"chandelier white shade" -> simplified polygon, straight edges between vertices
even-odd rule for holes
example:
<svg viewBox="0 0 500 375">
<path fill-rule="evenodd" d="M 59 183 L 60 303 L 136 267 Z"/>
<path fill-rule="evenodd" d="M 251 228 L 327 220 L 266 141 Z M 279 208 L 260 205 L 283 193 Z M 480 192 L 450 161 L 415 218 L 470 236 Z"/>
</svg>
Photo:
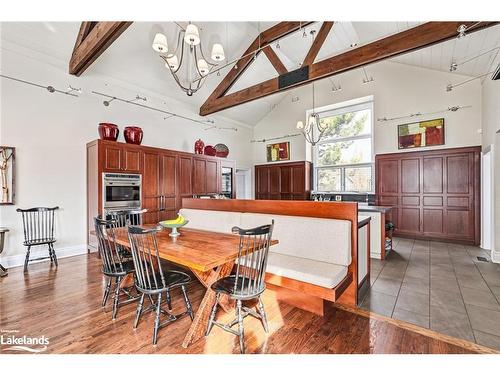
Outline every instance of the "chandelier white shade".
<svg viewBox="0 0 500 375">
<path fill-rule="evenodd" d="M 212 48 L 211 59 L 214 61 L 223 61 L 225 58 L 224 50 L 222 45 L 218 43 L 215 43 Z"/>
<path fill-rule="evenodd" d="M 160 32 L 156 34 L 152 43 L 152 47 L 159 55 L 163 59 L 165 67 L 169 70 L 179 87 L 189 96 L 199 90 L 206 78 L 217 65 L 225 59 L 225 55 L 223 47 L 220 43 L 214 43 L 209 57 L 212 62 L 207 61 L 202 47 L 199 28 L 190 22 L 185 29 L 177 23 L 180 29 L 176 37 L 177 42 L 174 48 L 169 49 L 166 36 Z"/>
<path fill-rule="evenodd" d="M 154 38 L 153 42 L 152 47 L 156 52 L 161 53 L 166 53 L 168 50 L 168 45 L 166 36 L 160 33 L 157 33 Z"/>
<path fill-rule="evenodd" d="M 298 121 L 296 127 L 299 131 L 300 130 L 304 129 L 304 125 L 302 121 Z"/>
<path fill-rule="evenodd" d="M 198 63 L 198 69 L 199 73 L 203 76 L 207 75 L 209 71 L 209 67 L 207 62 L 203 59 L 199 59 L 197 65 Z"/>
<path fill-rule="evenodd" d="M 193 24 L 189 24 L 186 29 L 185 32 L 184 41 L 188 44 L 192 46 L 196 46 L 196 45 L 200 44 L 200 38 L 198 28 Z"/>
</svg>

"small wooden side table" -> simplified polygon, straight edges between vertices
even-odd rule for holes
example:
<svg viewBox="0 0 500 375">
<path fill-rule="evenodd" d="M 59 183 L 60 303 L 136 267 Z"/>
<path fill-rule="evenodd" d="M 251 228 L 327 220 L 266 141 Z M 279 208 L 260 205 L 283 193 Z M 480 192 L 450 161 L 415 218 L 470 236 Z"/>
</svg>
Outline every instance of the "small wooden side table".
<svg viewBox="0 0 500 375">
<path fill-rule="evenodd" d="M 4 247 L 4 243 L 5 233 L 9 231 L 9 229 L 4 227 L 0 227 L 0 255 L 3 251 Z M 8 275 L 8 272 L 6 268 L 4 268 L 0 263 L 0 277 L 3 277 Z"/>
</svg>

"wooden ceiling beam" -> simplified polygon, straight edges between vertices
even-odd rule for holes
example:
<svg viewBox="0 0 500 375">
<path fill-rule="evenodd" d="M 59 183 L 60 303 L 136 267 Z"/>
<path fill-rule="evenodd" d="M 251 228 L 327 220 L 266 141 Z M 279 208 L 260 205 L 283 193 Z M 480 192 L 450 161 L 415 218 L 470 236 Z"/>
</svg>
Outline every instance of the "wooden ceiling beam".
<svg viewBox="0 0 500 375">
<path fill-rule="evenodd" d="M 308 66 L 307 78 L 285 87 L 280 87 L 278 77 L 268 80 L 238 91 L 204 103 L 200 110 L 200 115 L 204 116 L 251 101 L 293 88 L 308 84 L 314 81 L 341 73 L 402 54 L 407 53 L 430 46 L 457 37 L 457 28 L 463 24 L 471 28 L 468 33 L 496 25 L 499 22 L 479 22 L 461 21 L 457 22 L 429 22 L 359 47 L 315 63 Z"/>
<path fill-rule="evenodd" d="M 254 40 L 231 70 L 230 70 L 208 98 L 203 105 L 210 103 L 227 93 L 236 81 L 251 63 L 253 61 L 253 57 L 252 53 L 262 47 L 270 44 L 277 40 L 286 36 L 313 22 L 309 21 L 290 21 L 288 22 L 281 22 L 260 33 Z"/>
<path fill-rule="evenodd" d="M 81 26 L 69 64 L 69 73 L 73 75 L 80 76 L 106 49 L 130 26 L 132 22 L 127 22 L 83 22 Z"/>
<path fill-rule="evenodd" d="M 269 44 L 268 46 L 263 49 L 263 51 L 267 57 L 268 59 L 276 70 L 279 75 L 284 74 L 288 72 L 287 68 L 285 66 L 275 52 Z"/>
<path fill-rule="evenodd" d="M 304 60 L 302 65 L 310 65 L 313 63 L 325 41 L 330 31 L 333 26 L 334 22 L 329 21 L 325 21 L 322 25 L 313 42 L 311 47 L 308 52 Z"/>
</svg>

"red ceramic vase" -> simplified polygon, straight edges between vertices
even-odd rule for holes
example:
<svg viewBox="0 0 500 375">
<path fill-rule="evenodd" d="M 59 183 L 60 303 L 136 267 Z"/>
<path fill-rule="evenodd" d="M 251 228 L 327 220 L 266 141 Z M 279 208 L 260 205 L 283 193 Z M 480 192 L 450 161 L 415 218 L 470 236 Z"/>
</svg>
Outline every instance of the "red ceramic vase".
<svg viewBox="0 0 500 375">
<path fill-rule="evenodd" d="M 118 137 L 119 133 L 119 129 L 117 125 L 110 123 L 99 123 L 98 130 L 99 135 L 102 140 L 107 140 L 116 141 Z"/>
<path fill-rule="evenodd" d="M 205 146 L 204 142 L 200 139 L 199 139 L 195 142 L 194 149 L 195 154 L 203 154 L 204 152 L 204 146 Z"/>
<path fill-rule="evenodd" d="M 140 127 L 132 126 L 126 126 L 124 130 L 124 134 L 125 140 L 127 143 L 139 145 L 141 144 L 143 137 L 143 132 L 141 128 Z"/>
<path fill-rule="evenodd" d="M 212 146 L 210 145 L 206 145 L 204 149 L 204 154 L 207 155 L 212 156 L 216 156 L 216 149 Z"/>
</svg>

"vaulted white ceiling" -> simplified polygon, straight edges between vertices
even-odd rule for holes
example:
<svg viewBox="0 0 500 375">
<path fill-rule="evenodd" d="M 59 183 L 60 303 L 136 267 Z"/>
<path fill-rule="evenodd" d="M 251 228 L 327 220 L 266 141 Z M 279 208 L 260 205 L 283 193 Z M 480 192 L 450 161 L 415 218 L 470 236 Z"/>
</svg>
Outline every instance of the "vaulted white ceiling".
<svg viewBox="0 0 500 375">
<path fill-rule="evenodd" d="M 167 35 L 169 45 L 174 45 L 178 27 L 174 22 L 153 23 L 149 22 L 134 22 L 92 65 L 84 74 L 108 76 L 165 96 L 180 100 L 195 108 L 199 108 L 231 67 L 221 70 L 220 75 L 214 74 L 208 77 L 203 88 L 189 98 L 179 89 L 160 58 L 151 48 L 152 37 L 160 30 Z M 500 25 L 421 50 L 394 58 L 398 62 L 448 72 L 452 61 L 459 64 L 456 74 L 476 76 L 487 72 L 498 50 L 486 53 L 481 57 L 464 64 L 460 63 L 500 45 Z M 79 28 L 79 23 L 58 23 L 39 22 L 35 23 L 2 23 L 1 38 L 63 62 L 67 67 Z M 316 61 L 344 52 L 355 44 L 359 46 L 415 26 L 422 22 L 336 22 L 318 55 Z M 202 44 L 207 52 L 214 42 L 223 43 L 228 61 L 240 57 L 260 31 L 267 29 L 275 22 L 199 22 Z M 271 45 L 273 49 L 280 58 L 288 70 L 296 69 L 304 58 L 312 42 L 310 31 L 321 27 L 321 22 L 317 22 Z M 253 126 L 278 104 L 287 93 L 281 93 L 220 112 L 224 116 Z M 276 72 L 264 54 L 260 54 L 230 90 L 232 92 L 276 76 Z"/>
</svg>

